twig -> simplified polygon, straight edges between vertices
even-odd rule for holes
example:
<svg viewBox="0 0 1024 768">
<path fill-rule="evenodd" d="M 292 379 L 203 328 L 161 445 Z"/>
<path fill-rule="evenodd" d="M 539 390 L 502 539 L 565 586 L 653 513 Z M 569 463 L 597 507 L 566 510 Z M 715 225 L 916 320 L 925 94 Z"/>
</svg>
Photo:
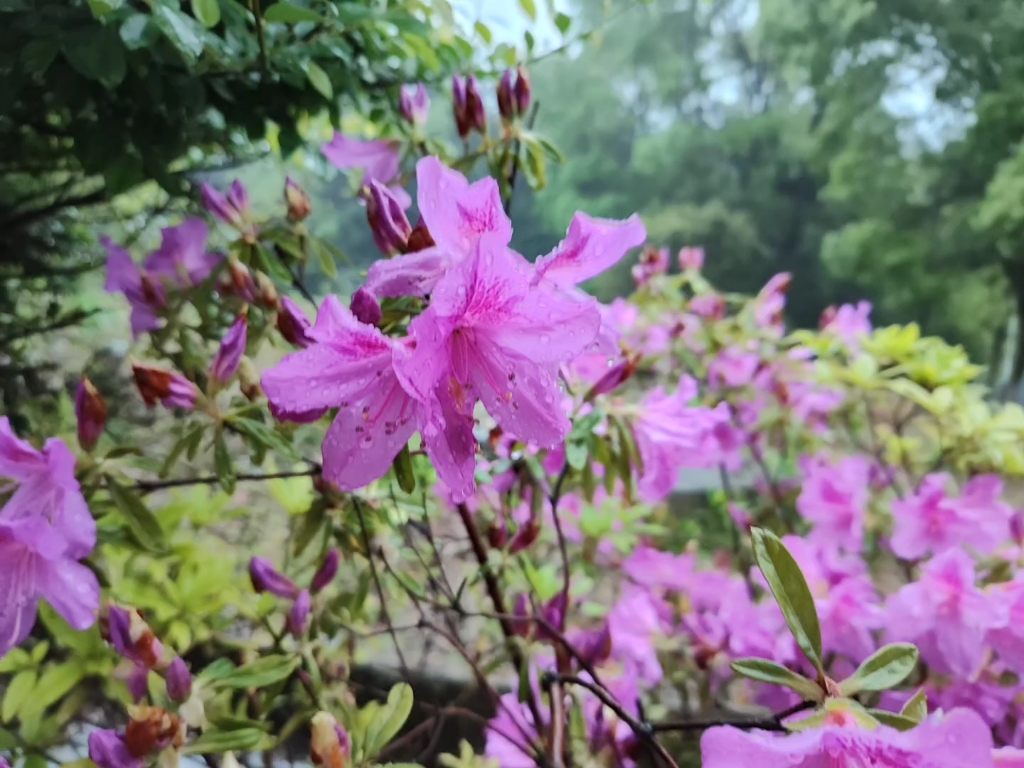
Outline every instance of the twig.
<svg viewBox="0 0 1024 768">
<path fill-rule="evenodd" d="M 512 152 L 513 154 L 512 167 L 509 176 L 509 187 L 508 196 L 505 202 L 504 207 L 506 216 L 510 215 L 515 186 L 520 163 L 519 158 L 521 146 L 521 139 L 516 138 Z M 526 122 L 526 126 L 527 130 L 532 130 L 539 107 L 539 101 L 535 101 Z"/>
<path fill-rule="evenodd" d="M 561 682 L 554 680 L 550 686 L 549 692 L 551 715 L 551 754 L 552 768 L 565 768 L 565 721 L 564 694 Z"/>
<path fill-rule="evenodd" d="M 782 721 L 793 715 L 807 710 L 816 706 L 814 701 L 806 701 L 772 715 L 763 717 L 744 717 L 730 718 L 718 717 L 701 719 L 697 718 L 648 724 L 653 733 L 680 731 L 702 730 L 713 727 L 722 726 L 730 726 L 742 729 L 755 729 L 776 732 L 789 732 Z"/>
<path fill-rule="evenodd" d="M 502 616 L 498 620 L 505 640 L 509 656 L 520 681 L 526 680 L 527 662 L 515 641 L 516 633 L 510 620 L 506 617 L 509 613 L 506 607 L 500 585 L 489 565 L 486 547 L 466 504 L 457 504 L 457 511 L 468 536 L 483 577 L 488 594 L 496 612 Z M 543 721 L 532 688 L 527 688 L 527 703 L 535 724 L 539 726 Z"/>
<path fill-rule="evenodd" d="M 361 504 L 357 498 L 353 495 L 352 502 L 357 514 L 367 558 L 370 564 L 372 578 L 381 604 L 381 612 L 388 628 L 388 632 L 393 642 L 404 676 L 409 678 L 409 669 L 401 649 L 400 644 L 387 607 L 385 596 L 376 566 Z"/>
<path fill-rule="evenodd" d="M 139 493 L 146 494 L 163 489 L 195 485 L 211 485 L 219 483 L 219 479 L 216 475 L 191 478 L 185 478 L 157 481 L 138 481 L 134 487 Z M 240 474 L 235 477 L 236 481 L 265 481 L 269 480 L 319 476 L 322 472 L 322 468 L 318 465 L 305 470 L 288 471 L 273 473 L 258 473 Z"/>
<path fill-rule="evenodd" d="M 570 469 L 569 461 L 565 462 L 554 484 L 549 498 L 563 569 L 563 580 L 561 597 L 562 610 L 559 616 L 559 631 L 564 632 L 566 619 L 568 612 L 571 581 L 571 572 L 566 539 L 561 524 L 557 509 L 563 485 Z"/>
</svg>

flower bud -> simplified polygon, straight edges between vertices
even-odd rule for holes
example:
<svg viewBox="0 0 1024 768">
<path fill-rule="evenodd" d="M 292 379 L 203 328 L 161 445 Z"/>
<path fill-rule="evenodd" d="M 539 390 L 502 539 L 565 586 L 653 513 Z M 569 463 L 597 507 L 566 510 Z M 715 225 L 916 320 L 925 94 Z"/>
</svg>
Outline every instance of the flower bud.
<svg viewBox="0 0 1024 768">
<path fill-rule="evenodd" d="M 314 765 L 324 768 L 347 768 L 350 761 L 351 751 L 351 745 L 349 737 L 346 731 L 336 720 L 333 716 L 326 712 L 320 711 L 312 718 L 310 746 L 311 760 Z"/>
<path fill-rule="evenodd" d="M 243 395 L 250 401 L 254 401 L 259 398 L 262 392 L 259 373 L 252 362 L 248 357 L 242 357 L 238 371 L 240 388 Z"/>
<path fill-rule="evenodd" d="M 305 220 L 310 214 L 312 209 L 309 196 L 301 186 L 289 177 L 287 177 L 285 187 L 285 199 L 287 206 L 287 217 L 290 222 L 296 223 Z"/>
<path fill-rule="evenodd" d="M 1010 519 L 1010 531 L 1013 541 L 1019 546 L 1024 545 L 1024 514 L 1020 511 L 1016 511 Z"/>
<path fill-rule="evenodd" d="M 192 382 L 178 374 L 139 364 L 133 364 L 133 373 L 137 388 L 147 406 L 151 408 L 158 402 L 169 408 L 177 408 L 194 409 L 198 395 L 198 390 Z"/>
<path fill-rule="evenodd" d="M 646 285 L 653 277 L 666 273 L 669 266 L 669 252 L 667 248 L 658 249 L 648 246 L 643 249 L 638 264 L 634 265 L 632 272 L 635 281 L 638 286 Z"/>
<path fill-rule="evenodd" d="M 466 80 L 465 92 L 466 94 L 466 115 L 471 129 L 476 130 L 482 134 L 486 133 L 486 111 L 478 89 L 477 81 L 474 75 L 469 75 Z"/>
<path fill-rule="evenodd" d="M 289 633 L 296 639 L 301 639 L 308 628 L 311 609 L 311 598 L 309 590 L 302 590 L 294 602 L 287 616 L 286 622 Z"/>
<path fill-rule="evenodd" d="M 133 608 L 127 609 L 111 603 L 100 615 L 100 625 L 101 635 L 123 657 L 148 669 L 162 667 L 164 651 L 161 643 L 137 610 Z"/>
<path fill-rule="evenodd" d="M 225 335 L 211 365 L 209 376 L 216 386 L 222 386 L 233 378 L 238 369 L 247 344 L 247 316 L 244 312 L 237 319 Z"/>
<path fill-rule="evenodd" d="M 366 200 L 367 217 L 375 243 L 384 255 L 392 255 L 399 252 L 405 252 L 412 229 L 401 203 L 390 189 L 376 180 L 370 180 L 368 193 Z"/>
<path fill-rule="evenodd" d="M 401 88 L 399 107 L 402 117 L 409 123 L 417 126 L 422 125 L 426 122 L 429 112 L 429 97 L 423 83 L 419 83 L 414 87 L 408 84 Z"/>
<path fill-rule="evenodd" d="M 505 70 L 499 82 L 497 93 L 497 100 L 500 115 L 505 122 L 511 122 L 516 118 L 517 110 L 514 93 L 514 71 L 510 68 Z"/>
<path fill-rule="evenodd" d="M 513 537 L 509 547 L 509 554 L 515 554 L 522 551 L 530 546 L 539 538 L 541 527 L 539 518 L 535 516 L 521 526 Z"/>
<path fill-rule="evenodd" d="M 319 568 L 314 575 L 310 587 L 310 591 L 315 595 L 328 585 L 335 577 L 339 567 L 340 555 L 337 549 L 332 548 L 328 552 Z"/>
<path fill-rule="evenodd" d="M 231 259 L 228 264 L 227 274 L 217 288 L 222 295 L 237 297 L 248 303 L 255 301 L 257 289 L 256 284 L 247 266 L 235 259 Z"/>
<path fill-rule="evenodd" d="M 508 542 L 508 528 L 503 516 L 499 516 L 498 520 L 491 524 L 487 531 L 487 538 L 491 547 L 495 549 L 503 549 Z"/>
<path fill-rule="evenodd" d="M 641 359 L 641 355 L 635 354 L 627 357 L 608 370 L 593 386 L 585 396 L 585 402 L 591 402 L 597 396 L 613 392 L 636 372 Z"/>
<path fill-rule="evenodd" d="M 705 255 L 703 248 L 697 247 L 683 247 L 678 254 L 678 261 L 680 269 L 684 271 L 700 271 L 703 267 Z"/>
<path fill-rule="evenodd" d="M 123 735 L 112 729 L 97 729 L 88 735 L 88 757 L 99 768 L 138 768 L 141 764 L 139 760 L 129 752 Z"/>
<path fill-rule="evenodd" d="M 271 279 L 265 274 L 261 272 L 257 272 L 255 279 L 255 297 L 261 305 L 268 309 L 276 309 L 279 303 L 279 296 L 276 287 Z"/>
<path fill-rule="evenodd" d="M 516 635 L 525 638 L 531 638 L 534 623 L 532 620 L 532 609 L 528 595 L 525 593 L 521 593 L 516 598 L 513 609 L 513 618 L 509 621 Z"/>
<path fill-rule="evenodd" d="M 406 253 L 413 253 L 425 250 L 436 245 L 425 223 L 421 218 L 410 234 L 406 248 Z"/>
<path fill-rule="evenodd" d="M 376 326 L 382 318 L 382 311 L 376 299 L 365 287 L 360 287 L 353 295 L 350 304 L 350 309 L 355 317 L 361 322 L 370 325 Z"/>
<path fill-rule="evenodd" d="M 610 657 L 612 650 L 612 639 L 608 625 L 606 621 L 599 630 L 582 633 L 582 636 L 575 638 L 573 644 L 579 654 L 584 660 L 593 665 L 601 664 Z"/>
<path fill-rule="evenodd" d="M 105 400 L 87 377 L 83 374 L 76 391 L 74 407 L 77 423 L 77 433 L 80 446 L 86 451 L 91 451 L 94 447 L 104 429 L 107 416 L 107 408 Z"/>
<path fill-rule="evenodd" d="M 306 333 L 311 327 L 311 322 L 298 305 L 291 299 L 284 296 L 281 300 L 277 315 L 276 327 L 281 334 L 289 343 L 302 348 L 308 347 L 312 342 Z"/>
<path fill-rule="evenodd" d="M 517 76 L 514 90 L 514 94 L 517 112 L 521 116 L 525 116 L 528 114 L 532 99 L 532 87 L 530 78 L 528 73 L 524 66 L 519 65 L 516 70 Z"/>
<path fill-rule="evenodd" d="M 229 225 L 239 228 L 244 225 L 244 215 L 227 198 L 208 183 L 203 183 L 200 188 L 204 207 L 217 219 Z"/>
<path fill-rule="evenodd" d="M 126 683 L 130 694 L 134 703 L 138 703 L 147 696 L 149 691 L 148 680 L 150 669 L 143 665 L 135 664 L 127 677 Z"/>
<path fill-rule="evenodd" d="M 250 562 L 249 571 L 250 577 L 254 590 L 258 593 L 268 592 L 282 598 L 293 599 L 298 597 L 299 590 L 292 581 L 276 570 L 268 560 L 260 557 L 253 557 Z"/>
<path fill-rule="evenodd" d="M 712 320 L 723 319 L 726 315 L 726 306 L 724 298 L 717 294 L 701 294 L 692 298 L 690 302 L 689 308 L 691 312 L 699 317 Z"/>
<path fill-rule="evenodd" d="M 143 758 L 170 745 L 180 748 L 185 742 L 185 724 L 180 718 L 159 707 L 137 705 L 128 708 L 130 718 L 125 733 L 125 743 L 129 753 L 138 758 Z"/>
<path fill-rule="evenodd" d="M 472 125 L 468 114 L 467 105 L 466 82 L 461 76 L 455 75 L 452 80 L 453 113 L 458 133 L 461 139 L 466 139 L 472 129 Z"/>
<path fill-rule="evenodd" d="M 182 657 L 176 657 L 169 666 L 166 675 L 167 692 L 170 699 L 179 704 L 185 702 L 191 694 L 193 682 L 192 676 Z"/>
<path fill-rule="evenodd" d="M 557 630 L 561 630 L 564 625 L 567 609 L 567 597 L 564 592 L 560 592 L 545 605 L 542 610 L 542 617 L 547 624 L 553 627 Z M 544 626 L 540 626 L 541 634 L 551 641 L 556 639 Z"/>
<path fill-rule="evenodd" d="M 819 329 L 823 330 L 829 327 L 836 319 L 838 312 L 838 308 L 834 305 L 829 305 L 823 310 L 819 320 Z"/>
</svg>

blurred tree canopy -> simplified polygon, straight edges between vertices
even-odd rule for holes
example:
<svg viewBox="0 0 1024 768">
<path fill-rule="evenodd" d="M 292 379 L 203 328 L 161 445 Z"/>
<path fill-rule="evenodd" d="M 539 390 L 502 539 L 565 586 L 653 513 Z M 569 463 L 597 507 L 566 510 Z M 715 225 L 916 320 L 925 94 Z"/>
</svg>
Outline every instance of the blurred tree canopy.
<svg viewBox="0 0 1024 768">
<path fill-rule="evenodd" d="M 572 19 L 574 33 L 594 29 L 586 46 L 533 67 L 541 123 L 571 160 L 551 175 L 549 186 L 522 215 L 548 230 L 578 206 L 599 215 L 620 216 L 639 210 L 654 239 L 671 246 L 705 245 L 712 279 L 732 290 L 753 290 L 776 271 L 792 270 L 791 322 L 813 326 L 825 305 L 865 295 L 875 302 L 877 321 L 912 321 L 965 346 L 979 359 L 990 360 L 1009 316 L 1024 311 L 1024 163 L 1017 150 L 1024 131 L 1024 55 L 1020 48 L 1024 10 L 1015 2 L 932 3 L 927 0 L 658 0 L 641 4 L 624 0 L 578 0 Z M 626 268 L 594 288 L 605 295 L 621 292 L 629 276 Z M 1024 359 L 1018 350 L 1015 370 L 1019 378 Z"/>
<path fill-rule="evenodd" d="M 23 362 L 24 343 L 43 332 L 80 322 L 84 312 L 64 301 L 77 274 L 97 265 L 94 226 L 100 209 L 118 195 L 134 190 L 137 205 L 180 206 L 196 176 L 250 160 L 267 151 L 266 136 L 270 129 L 285 157 L 301 144 L 300 125 L 311 115 L 327 113 L 336 126 L 347 112 L 386 123 L 394 113 L 399 84 L 412 81 L 438 82 L 463 66 L 474 50 L 457 32 L 446 0 L 320 0 L 7 0 L 0 8 L 0 385 L 7 411 L 21 394 L 36 387 L 35 370 Z M 139 195 L 147 183 L 160 191 Z"/>
</svg>

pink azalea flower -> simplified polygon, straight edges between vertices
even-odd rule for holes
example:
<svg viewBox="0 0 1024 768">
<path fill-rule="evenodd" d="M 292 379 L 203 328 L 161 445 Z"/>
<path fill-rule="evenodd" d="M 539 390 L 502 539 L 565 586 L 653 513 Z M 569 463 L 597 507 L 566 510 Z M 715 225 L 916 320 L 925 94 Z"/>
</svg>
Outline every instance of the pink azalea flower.
<svg viewBox="0 0 1024 768">
<path fill-rule="evenodd" d="M 414 253 L 373 263 L 368 271 L 366 288 L 377 297 L 420 296 L 430 294 L 438 280 L 450 269 L 468 257 L 481 237 L 488 233 L 493 234 L 496 246 L 507 247 L 512 235 L 512 226 L 503 209 L 497 182 L 489 176 L 471 185 L 462 174 L 444 166 L 437 157 L 426 157 L 417 164 L 417 201 L 421 217 L 435 245 Z"/>
<path fill-rule="evenodd" d="M 1019 749 L 1012 747 L 1003 747 L 998 749 L 994 749 L 992 753 L 992 758 L 995 768 L 1024 768 L 1024 750 Z"/>
<path fill-rule="evenodd" d="M 332 408 L 340 409 L 323 442 L 324 477 L 342 490 L 355 490 L 384 475 L 399 452 L 419 427 L 423 435 L 425 447 L 442 479 L 462 500 L 472 492 L 475 444 L 470 414 L 456 411 L 447 402 L 436 404 L 430 396 L 417 399 L 396 371 L 395 362 L 408 356 L 406 343 L 384 335 L 377 328 L 359 322 L 334 296 L 325 299 L 313 327 L 306 332 L 313 345 L 285 357 L 275 368 L 265 372 L 261 382 L 276 418 L 301 422 L 314 421 Z"/>
<path fill-rule="evenodd" d="M 556 292 L 529 288 L 529 272 L 505 249 L 503 233 L 482 235 L 471 256 L 454 267 L 434 288 L 429 308 L 410 323 L 409 332 L 417 348 L 401 365 L 410 386 L 424 402 L 437 401 L 444 412 L 469 415 L 477 399 L 504 431 L 524 441 L 534 441 L 539 447 L 554 448 L 564 440 L 570 425 L 561 405 L 557 377 L 558 364 L 579 355 L 595 338 L 601 320 L 595 307 Z"/>
<path fill-rule="evenodd" d="M 761 362 L 760 358 L 757 354 L 735 347 L 730 347 L 719 353 L 709 366 L 709 380 L 713 386 L 734 388 L 744 386 L 751 382 Z"/>
<path fill-rule="evenodd" d="M 129 750 L 124 735 L 114 730 L 108 729 L 97 729 L 89 734 L 88 741 L 88 748 L 89 758 L 100 768 L 143 768 L 145 761 L 141 758 L 133 756 Z"/>
<path fill-rule="evenodd" d="M 533 751 L 539 748 L 539 736 L 530 711 L 526 704 L 519 702 L 517 693 L 507 693 L 499 699 L 496 716 L 488 723 L 486 738 L 485 756 L 498 761 L 501 768 L 534 768 L 536 761 Z"/>
<path fill-rule="evenodd" d="M 946 491 L 952 479 L 944 473 L 925 476 L 915 494 L 905 499 L 893 502 L 894 531 L 890 542 L 893 552 L 899 557 L 910 560 L 918 559 L 929 553 L 936 554 L 961 545 L 969 546 L 982 554 L 989 554 L 1010 538 L 1010 520 L 1013 514 L 1011 506 L 999 500 L 1003 490 L 1002 480 L 996 475 L 977 476 L 965 484 L 959 499 L 949 497 Z"/>
<path fill-rule="evenodd" d="M 210 378 L 219 385 L 223 385 L 233 378 L 238 369 L 245 351 L 247 342 L 247 316 L 244 314 L 239 316 L 226 333 L 211 364 L 210 373 Z"/>
<path fill-rule="evenodd" d="M 953 711 L 940 718 L 930 718 L 914 729 L 903 732 L 882 725 L 870 730 L 859 727 L 848 713 L 834 712 L 825 726 L 785 736 L 759 731 L 746 732 L 730 726 L 710 728 L 701 739 L 702 768 L 733 768 L 737 766 L 756 765 L 760 768 L 861 768 L 867 766 L 887 766 L 891 768 L 980 768 L 991 764 L 992 738 L 987 726 L 975 712 L 961 709 Z"/>
<path fill-rule="evenodd" d="M 131 310 L 130 320 L 133 336 L 136 340 L 141 334 L 160 328 L 162 324 L 158 312 L 166 306 L 166 292 L 163 286 L 138 267 L 127 252 L 118 246 L 110 238 L 104 237 L 100 241 L 108 251 L 107 274 L 104 289 L 110 293 L 123 293 L 130 304 Z"/>
<path fill-rule="evenodd" d="M 867 301 L 860 301 L 856 305 L 848 304 L 841 305 L 838 309 L 831 307 L 826 309 L 822 316 L 821 326 L 822 330 L 833 334 L 843 341 L 851 350 L 855 351 L 859 350 L 861 340 L 872 333 L 873 327 L 869 318 L 872 310 L 872 304 Z"/>
<path fill-rule="evenodd" d="M 913 642 L 918 645 L 923 659 L 938 672 L 968 677 L 974 674 L 984 658 L 986 636 L 990 630 L 1003 625 L 1002 605 L 975 586 L 975 568 L 973 560 L 962 549 L 949 549 L 927 563 L 919 581 L 904 586 L 887 601 L 886 625 L 890 639 Z"/>
<path fill-rule="evenodd" d="M 1001 606 L 1001 622 L 989 632 L 987 641 L 998 654 L 1001 662 L 1009 669 L 1019 674 L 1024 674 L 1024 577 L 1018 575 L 1015 581 L 994 585 L 990 588 L 991 598 Z"/>
<path fill-rule="evenodd" d="M 644 249 L 637 264 L 632 267 L 632 274 L 637 287 L 645 286 L 653 277 L 666 273 L 669 268 L 670 256 L 668 248 L 660 248 L 649 247 Z"/>
<path fill-rule="evenodd" d="M 664 676 L 653 642 L 655 637 L 665 633 L 668 606 L 648 589 L 634 585 L 626 585 L 621 596 L 608 615 L 607 624 L 612 646 L 612 659 L 622 663 L 627 673 L 650 685 L 658 684 Z"/>
<path fill-rule="evenodd" d="M 697 384 L 691 377 L 682 377 L 675 393 L 668 396 L 661 387 L 650 392 L 641 404 L 639 412 L 633 424 L 636 440 L 643 462 L 643 472 L 638 487 L 643 498 L 654 503 L 665 498 L 677 484 L 679 471 L 693 460 L 692 455 L 700 448 L 710 430 L 729 419 L 728 405 L 722 403 L 714 409 L 691 405 L 697 394 Z"/>
<path fill-rule="evenodd" d="M 382 140 L 361 140 L 344 136 L 341 132 L 336 132 L 331 141 L 322 145 L 321 150 L 330 163 L 340 170 L 359 169 L 364 170 L 363 185 L 373 180 L 388 186 L 399 177 L 400 156 L 397 142 Z"/>
<path fill-rule="evenodd" d="M 246 230 L 252 217 L 249 195 L 246 188 L 242 182 L 236 179 L 231 185 L 227 194 L 223 194 L 206 182 L 201 185 L 203 204 L 217 219 L 240 230 Z"/>
<path fill-rule="evenodd" d="M 147 258 L 144 265 L 147 273 L 161 278 L 180 288 L 187 288 L 197 285 L 206 279 L 223 259 L 220 255 L 206 252 L 209 226 L 200 218 L 191 218 L 174 227 L 161 229 L 162 240 L 160 247 Z"/>
<path fill-rule="evenodd" d="M 647 546 L 638 546 L 621 564 L 622 572 L 640 586 L 663 588 L 678 591 L 685 591 L 691 586 L 693 573 L 695 568 L 695 556 L 661 551 Z"/>
<path fill-rule="evenodd" d="M 800 464 L 803 477 L 803 486 L 797 501 L 797 511 L 815 526 L 812 536 L 815 540 L 831 543 L 834 547 L 848 551 L 857 552 L 862 548 L 864 531 L 864 519 L 870 495 L 869 486 L 871 463 L 867 458 L 860 456 L 847 456 L 834 463 L 823 457 L 802 457 Z"/>
<path fill-rule="evenodd" d="M 781 336 L 784 330 L 784 318 L 783 313 L 786 301 L 786 293 L 793 277 L 788 273 L 779 273 L 769 280 L 756 297 L 754 315 L 758 327 L 770 330 L 773 336 Z"/>
<path fill-rule="evenodd" d="M 425 85 L 417 82 L 416 86 L 408 85 L 403 85 L 400 92 L 399 111 L 403 118 L 411 124 L 419 126 L 425 123 L 429 114 L 430 100 Z"/>
<path fill-rule="evenodd" d="M 50 438 L 41 452 L 15 436 L 6 417 L 0 417 L 0 476 L 14 481 L 16 488 L 0 512 L 0 603 L 4 608 L 0 615 L 0 656 L 25 640 L 34 625 L 38 601 L 44 598 L 74 628 L 84 630 L 93 625 L 101 591 L 97 579 L 91 570 L 77 562 L 90 554 L 95 546 L 96 527 L 74 475 L 75 459 L 61 440 Z"/>
</svg>

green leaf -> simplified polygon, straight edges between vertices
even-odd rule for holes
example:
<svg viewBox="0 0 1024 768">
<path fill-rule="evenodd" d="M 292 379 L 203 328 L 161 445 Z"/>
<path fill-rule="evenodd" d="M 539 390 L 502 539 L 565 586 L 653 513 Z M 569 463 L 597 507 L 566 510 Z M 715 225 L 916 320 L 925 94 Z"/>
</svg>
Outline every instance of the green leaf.
<svg viewBox="0 0 1024 768">
<path fill-rule="evenodd" d="M 914 645 L 905 643 L 886 644 L 865 660 L 851 676 L 840 683 L 840 690 L 845 697 L 863 691 L 883 691 L 891 689 L 902 682 L 916 667 L 919 656 L 918 650 Z"/>
<path fill-rule="evenodd" d="M 536 21 L 537 15 L 535 0 L 519 0 L 520 6 L 524 12 L 532 21 Z"/>
<path fill-rule="evenodd" d="M 223 658 L 219 658 L 209 664 L 197 677 L 201 680 L 207 682 L 213 682 L 221 680 L 235 672 L 237 668 L 229 659 Z"/>
<path fill-rule="evenodd" d="M 196 449 L 190 447 L 194 444 L 198 447 L 198 443 L 201 439 L 204 429 L 203 424 L 197 424 L 186 432 L 175 444 L 169 452 L 158 473 L 161 478 L 166 478 L 170 471 L 174 466 L 180 457 L 187 449 L 191 449 L 193 456 Z"/>
<path fill-rule="evenodd" d="M 327 278 L 332 279 L 337 278 L 337 267 L 332 253 L 322 243 L 316 240 L 314 249 L 322 271 Z"/>
<path fill-rule="evenodd" d="M 333 88 L 330 79 L 324 70 L 312 60 L 307 60 L 304 65 L 305 72 L 310 83 L 319 93 L 329 100 L 333 98 Z"/>
<path fill-rule="evenodd" d="M 0 718 L 6 723 L 12 722 L 32 695 L 36 685 L 37 675 L 35 670 L 25 670 L 15 675 L 7 686 L 0 711 Z"/>
<path fill-rule="evenodd" d="M 564 13 L 559 12 L 555 16 L 555 24 L 558 29 L 563 35 L 566 34 L 571 26 L 571 17 Z"/>
<path fill-rule="evenodd" d="M 586 443 L 579 441 L 567 441 L 565 444 L 566 460 L 571 467 L 576 470 L 582 470 L 587 463 L 588 453 L 588 449 Z"/>
<path fill-rule="evenodd" d="M 192 0 L 192 10 L 197 20 L 206 28 L 213 28 L 219 23 L 221 16 L 219 4 L 219 0 Z"/>
<path fill-rule="evenodd" d="M 32 649 L 31 654 L 31 658 L 34 663 L 39 664 L 45 659 L 50 647 L 49 641 L 44 640 L 37 643 Z"/>
<path fill-rule="evenodd" d="M 754 680 L 786 687 L 798 692 L 805 699 L 820 702 L 824 696 L 823 690 L 813 681 L 788 669 L 784 666 L 765 659 L 754 658 L 738 659 L 730 665 L 735 674 Z"/>
<path fill-rule="evenodd" d="M 411 686 L 406 683 L 400 683 L 391 688 L 386 702 L 368 726 L 364 748 L 364 758 L 371 758 L 392 740 L 405 723 L 411 712 L 414 701 L 414 695 Z"/>
<path fill-rule="evenodd" d="M 414 492 L 416 487 L 416 478 L 412 463 L 411 454 L 407 443 L 396 457 L 392 465 L 400 488 L 405 493 L 410 494 Z"/>
<path fill-rule="evenodd" d="M 201 36 L 202 28 L 193 19 L 166 5 L 158 4 L 153 14 L 153 18 L 159 28 L 164 35 L 190 65 L 195 64 L 203 53 L 204 45 Z"/>
<path fill-rule="evenodd" d="M 868 714 L 882 724 L 896 729 L 900 731 L 908 731 L 916 727 L 920 723 L 904 715 L 876 709 L 867 709 Z"/>
<path fill-rule="evenodd" d="M 29 653 L 21 648 L 15 647 L 10 650 L 0 660 L 0 674 L 8 674 L 32 667 L 33 661 Z"/>
<path fill-rule="evenodd" d="M 326 22 L 326 18 L 313 10 L 286 2 L 278 2 L 266 9 L 263 15 L 264 20 L 269 23 L 277 23 Z"/>
<path fill-rule="evenodd" d="M 42 718 L 46 709 L 61 699 L 79 683 L 85 675 L 85 669 L 71 661 L 59 664 L 51 664 L 47 666 L 33 689 L 32 696 L 26 701 L 21 710 L 22 721 L 28 722 Z"/>
<path fill-rule="evenodd" d="M 51 38 L 40 38 L 31 41 L 25 45 L 20 54 L 21 61 L 26 73 L 32 75 L 44 75 L 62 48 L 58 39 Z"/>
<path fill-rule="evenodd" d="M 138 13 L 128 18 L 122 25 L 120 29 L 120 36 L 126 47 L 130 50 L 137 50 L 147 45 L 147 33 L 150 29 L 149 24 L 150 17 L 148 14 Z"/>
<path fill-rule="evenodd" d="M 218 429 L 214 437 L 214 458 L 215 472 L 219 482 L 224 491 L 230 494 L 234 492 L 236 481 L 236 474 L 231 456 L 227 446 L 223 430 Z"/>
<path fill-rule="evenodd" d="M 480 36 L 482 38 L 486 45 L 491 45 L 493 38 L 492 33 L 489 27 L 481 21 L 477 21 L 474 25 L 474 29 Z"/>
<path fill-rule="evenodd" d="M 88 0 L 89 6 L 95 18 L 100 18 L 108 13 L 118 9 L 123 4 L 124 0 Z"/>
<path fill-rule="evenodd" d="M 265 735 L 263 731 L 257 728 L 241 728 L 239 729 L 222 731 L 218 730 L 207 730 L 200 736 L 182 748 L 182 754 L 218 754 L 230 751 L 243 751 L 253 749 L 263 741 Z"/>
<path fill-rule="evenodd" d="M 302 523 L 295 537 L 293 552 L 295 556 L 299 556 L 329 521 L 326 511 L 326 505 L 322 503 L 315 503 L 303 516 Z"/>
<path fill-rule="evenodd" d="M 904 705 L 899 714 L 910 719 L 914 720 L 919 723 L 925 719 L 928 714 L 926 691 L 922 688 L 917 691 Z"/>
<path fill-rule="evenodd" d="M 294 449 L 288 440 L 271 427 L 261 422 L 249 419 L 239 419 L 232 422 L 233 426 L 250 439 L 270 450 L 276 451 L 289 461 L 297 459 Z"/>
<path fill-rule="evenodd" d="M 134 491 L 122 486 L 112 478 L 108 476 L 106 485 L 113 501 L 124 517 L 130 530 L 134 533 L 141 544 L 149 551 L 158 552 L 164 551 L 164 534 L 159 522 L 154 514 Z"/>
<path fill-rule="evenodd" d="M 822 646 L 820 625 L 813 597 L 798 565 L 776 534 L 761 528 L 755 528 L 751 531 L 754 557 L 774 596 L 798 645 L 811 663 L 822 674 Z"/>
<path fill-rule="evenodd" d="M 63 56 L 77 72 L 88 79 L 98 81 L 109 89 L 116 88 L 123 80 L 127 72 L 127 64 L 123 45 L 116 31 L 111 27 L 89 27 L 68 35 L 62 45 Z"/>
<path fill-rule="evenodd" d="M 524 142 L 520 157 L 523 169 L 530 187 L 535 190 L 543 190 L 546 185 L 546 170 L 543 149 L 535 142 Z"/>
<path fill-rule="evenodd" d="M 216 686 L 237 689 L 260 688 L 279 682 L 285 679 L 296 669 L 300 662 L 299 658 L 280 655 L 270 655 L 216 677 Z"/>
</svg>

